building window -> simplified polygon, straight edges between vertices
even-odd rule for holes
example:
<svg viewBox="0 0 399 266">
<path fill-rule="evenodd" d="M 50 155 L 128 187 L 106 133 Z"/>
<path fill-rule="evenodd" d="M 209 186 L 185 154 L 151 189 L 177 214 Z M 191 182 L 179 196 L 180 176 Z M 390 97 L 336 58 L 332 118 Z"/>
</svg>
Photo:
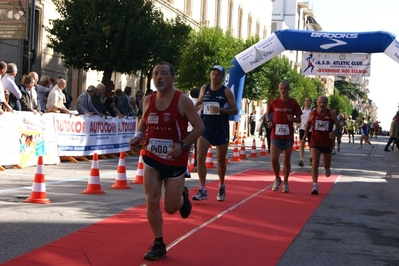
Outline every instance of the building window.
<svg viewBox="0 0 399 266">
<path fill-rule="evenodd" d="M 191 0 L 185 0 L 185 9 L 184 7 L 185 13 L 186 15 L 191 16 L 192 14 L 192 9 Z"/>
<path fill-rule="evenodd" d="M 207 0 L 202 0 L 201 13 L 201 21 L 202 23 L 206 23 L 207 17 Z"/>
<path fill-rule="evenodd" d="M 233 29 L 232 28 L 232 24 L 233 8 L 233 4 L 232 0 L 229 1 L 228 10 L 228 23 L 227 25 L 229 30 Z"/>
<path fill-rule="evenodd" d="M 243 13 L 241 6 L 239 9 L 238 16 L 238 38 L 242 38 L 242 29 Z"/>
<path fill-rule="evenodd" d="M 215 26 L 217 27 L 221 27 L 220 15 L 221 9 L 221 1 L 219 0 L 214 1 L 216 2 L 215 9 L 216 9 L 215 16 Z"/>
<path fill-rule="evenodd" d="M 252 33 L 252 17 L 250 13 L 248 16 L 248 25 L 247 34 L 247 38 L 250 38 Z"/>
</svg>

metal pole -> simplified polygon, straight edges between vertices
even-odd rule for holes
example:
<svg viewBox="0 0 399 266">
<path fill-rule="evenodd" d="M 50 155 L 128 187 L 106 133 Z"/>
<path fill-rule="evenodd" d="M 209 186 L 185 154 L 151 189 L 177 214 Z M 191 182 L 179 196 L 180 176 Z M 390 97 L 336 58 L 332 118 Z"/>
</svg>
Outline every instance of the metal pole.
<svg viewBox="0 0 399 266">
<path fill-rule="evenodd" d="M 35 42 L 34 44 L 35 38 L 35 0 L 30 0 L 31 3 L 30 8 L 30 14 L 29 37 L 29 41 L 28 60 L 28 73 L 32 71 L 33 59 L 34 55 L 35 57 Z"/>
</svg>

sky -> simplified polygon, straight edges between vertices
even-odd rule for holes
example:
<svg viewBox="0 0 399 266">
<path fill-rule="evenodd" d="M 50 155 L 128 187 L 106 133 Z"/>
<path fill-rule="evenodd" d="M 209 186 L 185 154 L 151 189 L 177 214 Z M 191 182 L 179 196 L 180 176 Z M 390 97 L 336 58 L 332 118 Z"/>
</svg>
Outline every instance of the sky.
<svg viewBox="0 0 399 266">
<path fill-rule="evenodd" d="M 356 32 L 379 31 L 386 31 L 396 35 L 399 40 L 399 25 L 398 20 L 399 4 L 399 0 L 307 0 L 313 9 L 317 23 L 322 27 L 322 31 L 335 32 Z M 399 102 L 399 64 L 383 53 L 377 53 L 371 55 L 371 73 L 369 79 L 369 99 L 373 100 L 378 108 L 377 118 L 381 123 L 383 130 L 389 130 L 390 125 L 393 117 L 398 110 Z"/>
</svg>

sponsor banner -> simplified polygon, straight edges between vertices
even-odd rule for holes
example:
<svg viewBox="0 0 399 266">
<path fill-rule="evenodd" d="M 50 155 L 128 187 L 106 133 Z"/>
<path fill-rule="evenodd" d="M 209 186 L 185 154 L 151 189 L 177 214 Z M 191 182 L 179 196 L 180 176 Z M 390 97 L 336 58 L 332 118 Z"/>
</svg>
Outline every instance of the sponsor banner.
<svg viewBox="0 0 399 266">
<path fill-rule="evenodd" d="M 0 165 L 6 166 L 9 165 L 17 165 L 24 167 L 36 165 L 38 160 L 38 156 L 42 156 L 45 164 L 54 164 L 59 163 L 59 159 L 53 126 L 52 127 L 53 116 L 50 114 L 41 115 L 30 112 L 23 112 L 14 111 L 13 113 L 7 112 L 0 115 L 0 133 L 2 137 L 2 149 L 0 149 Z"/>
<path fill-rule="evenodd" d="M 95 153 L 101 154 L 116 153 L 129 150 L 129 142 L 136 130 L 137 122 L 136 118 L 119 118 L 92 116 L 72 116 L 61 114 L 57 115 L 54 115 L 54 123 L 56 136 L 59 149 L 59 156 L 83 156 L 92 155 Z"/>
<path fill-rule="evenodd" d="M 20 133 L 18 129 L 18 123 L 16 120 L 17 117 L 16 112 L 12 113 L 8 112 L 4 112 L 0 117 L 0 132 L 1 138 L 0 161 L 0 165 L 20 165 L 20 146 L 19 139 Z"/>
<path fill-rule="evenodd" d="M 37 164 L 38 156 L 42 156 L 44 164 L 56 164 L 60 162 L 58 154 L 57 146 L 53 124 L 53 118 L 52 114 L 47 114 L 41 115 L 30 112 L 17 112 L 17 116 L 20 148 L 20 166 L 22 167 L 33 166 Z"/>
<path fill-rule="evenodd" d="M 371 54 L 361 54 L 339 53 L 302 53 L 302 75 L 318 75 L 341 76 L 360 76 L 369 77 L 370 75 Z"/>
<path fill-rule="evenodd" d="M 399 63 L 399 40 L 397 39 L 395 39 L 386 49 L 384 52 L 385 54 L 394 60 L 398 63 Z"/>
<path fill-rule="evenodd" d="M 237 55 L 235 58 L 245 73 L 247 73 L 252 70 L 268 61 L 285 50 L 278 37 L 273 33 L 268 37 L 260 41 L 254 45 Z"/>
<path fill-rule="evenodd" d="M 137 118 L 107 118 L 96 116 L 90 117 L 62 114 L 48 113 L 41 115 L 30 112 L 15 112 L 6 112 L 0 115 L 0 133 L 2 137 L 2 147 L 0 150 L 0 165 L 4 166 L 11 165 L 19 165 L 22 167 L 33 166 L 37 164 L 38 156 L 42 156 L 45 164 L 56 164 L 60 162 L 59 156 L 82 156 L 93 155 L 95 152 L 99 154 L 117 153 L 130 150 L 129 141 L 134 136 L 137 125 Z"/>
</svg>

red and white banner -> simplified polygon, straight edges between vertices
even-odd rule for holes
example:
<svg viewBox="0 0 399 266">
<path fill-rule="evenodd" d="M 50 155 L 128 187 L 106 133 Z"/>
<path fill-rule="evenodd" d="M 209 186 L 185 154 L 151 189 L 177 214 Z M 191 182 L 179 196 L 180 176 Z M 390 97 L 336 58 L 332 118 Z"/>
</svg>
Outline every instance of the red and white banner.
<svg viewBox="0 0 399 266">
<path fill-rule="evenodd" d="M 371 54 L 361 54 L 339 53 L 302 53 L 302 75 L 335 76 L 359 76 L 370 77 L 370 72 Z"/>
</svg>

